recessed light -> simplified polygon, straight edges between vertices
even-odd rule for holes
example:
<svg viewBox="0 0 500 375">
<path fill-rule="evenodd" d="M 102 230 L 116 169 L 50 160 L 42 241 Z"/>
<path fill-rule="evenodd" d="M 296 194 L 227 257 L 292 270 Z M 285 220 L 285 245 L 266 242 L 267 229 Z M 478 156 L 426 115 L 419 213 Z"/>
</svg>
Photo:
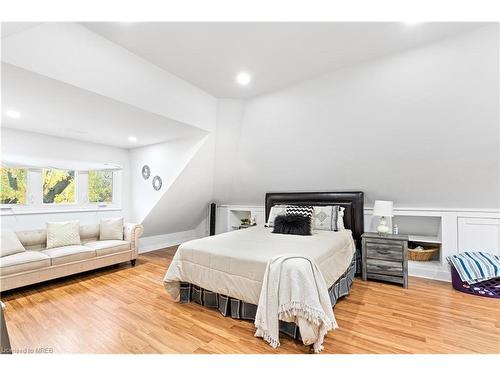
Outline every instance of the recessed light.
<svg viewBox="0 0 500 375">
<path fill-rule="evenodd" d="M 7 116 L 14 119 L 19 119 L 21 117 L 21 113 L 15 110 L 8 110 L 5 112 L 6 116 Z"/>
<path fill-rule="evenodd" d="M 244 86 L 249 84 L 251 81 L 251 77 L 249 73 L 245 72 L 239 72 L 236 78 L 237 83 Z"/>
<path fill-rule="evenodd" d="M 129 142 L 135 143 L 137 140 L 138 139 L 134 136 L 129 136 L 128 139 Z"/>
</svg>

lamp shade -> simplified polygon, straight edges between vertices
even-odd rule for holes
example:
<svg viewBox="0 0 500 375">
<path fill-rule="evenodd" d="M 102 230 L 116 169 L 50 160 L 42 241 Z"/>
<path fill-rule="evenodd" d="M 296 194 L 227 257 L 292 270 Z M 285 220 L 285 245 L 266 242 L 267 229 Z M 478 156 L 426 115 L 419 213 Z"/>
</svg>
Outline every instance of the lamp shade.
<svg viewBox="0 0 500 375">
<path fill-rule="evenodd" d="M 385 217 L 392 217 L 393 215 L 393 202 L 391 201 L 386 201 L 376 200 L 374 205 L 373 214 L 374 216 Z"/>
</svg>

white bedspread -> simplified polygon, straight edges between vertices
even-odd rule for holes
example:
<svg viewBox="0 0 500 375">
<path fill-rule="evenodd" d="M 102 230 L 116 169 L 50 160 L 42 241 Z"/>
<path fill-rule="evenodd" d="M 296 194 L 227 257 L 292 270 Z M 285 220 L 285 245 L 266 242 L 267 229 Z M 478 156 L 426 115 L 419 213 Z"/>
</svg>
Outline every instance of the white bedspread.
<svg viewBox="0 0 500 375">
<path fill-rule="evenodd" d="M 174 299 L 179 295 L 180 281 L 188 282 L 209 290 L 258 305 L 264 275 L 268 261 L 275 256 L 292 253 L 307 256 L 313 259 L 318 266 L 328 286 L 332 285 L 347 269 L 355 252 L 355 246 L 350 229 L 337 232 L 329 231 L 314 231 L 313 236 L 304 236 L 277 234 L 272 234 L 272 228 L 259 226 L 226 233 L 187 242 L 180 245 L 170 265 L 164 278 L 164 286 Z"/>
</svg>

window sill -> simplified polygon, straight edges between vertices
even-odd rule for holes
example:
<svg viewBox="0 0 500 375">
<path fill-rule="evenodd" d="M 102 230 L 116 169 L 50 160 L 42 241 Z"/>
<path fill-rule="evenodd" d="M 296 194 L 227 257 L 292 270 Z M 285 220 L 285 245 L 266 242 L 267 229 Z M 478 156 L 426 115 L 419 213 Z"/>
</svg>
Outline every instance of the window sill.
<svg viewBox="0 0 500 375">
<path fill-rule="evenodd" d="M 1 209 L 0 216 L 8 216 L 25 215 L 48 214 L 64 213 L 79 212 L 89 212 L 112 211 L 121 211 L 123 208 L 115 206 L 111 206 L 109 207 L 78 207 L 58 208 L 20 209 L 6 207 Z"/>
</svg>

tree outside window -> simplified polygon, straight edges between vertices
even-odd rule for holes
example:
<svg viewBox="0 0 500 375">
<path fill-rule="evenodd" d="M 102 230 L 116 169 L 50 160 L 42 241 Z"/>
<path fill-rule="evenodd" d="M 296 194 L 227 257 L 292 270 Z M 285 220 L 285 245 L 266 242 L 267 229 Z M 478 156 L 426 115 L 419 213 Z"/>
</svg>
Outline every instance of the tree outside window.
<svg viewBox="0 0 500 375">
<path fill-rule="evenodd" d="M 43 203 L 54 203 L 58 204 L 65 203 L 75 203 L 76 192 L 75 171 L 73 170 L 47 169 L 42 169 L 43 191 Z"/>
<path fill-rule="evenodd" d="M 94 170 L 90 170 L 88 174 L 88 194 L 89 202 L 94 203 L 112 203 L 113 199 L 113 171 Z"/>
<path fill-rule="evenodd" d="M 21 168 L 1 168 L 0 175 L 1 175 L 0 196 L 0 200 L 1 204 L 26 204 L 27 188 L 27 169 Z"/>
</svg>

